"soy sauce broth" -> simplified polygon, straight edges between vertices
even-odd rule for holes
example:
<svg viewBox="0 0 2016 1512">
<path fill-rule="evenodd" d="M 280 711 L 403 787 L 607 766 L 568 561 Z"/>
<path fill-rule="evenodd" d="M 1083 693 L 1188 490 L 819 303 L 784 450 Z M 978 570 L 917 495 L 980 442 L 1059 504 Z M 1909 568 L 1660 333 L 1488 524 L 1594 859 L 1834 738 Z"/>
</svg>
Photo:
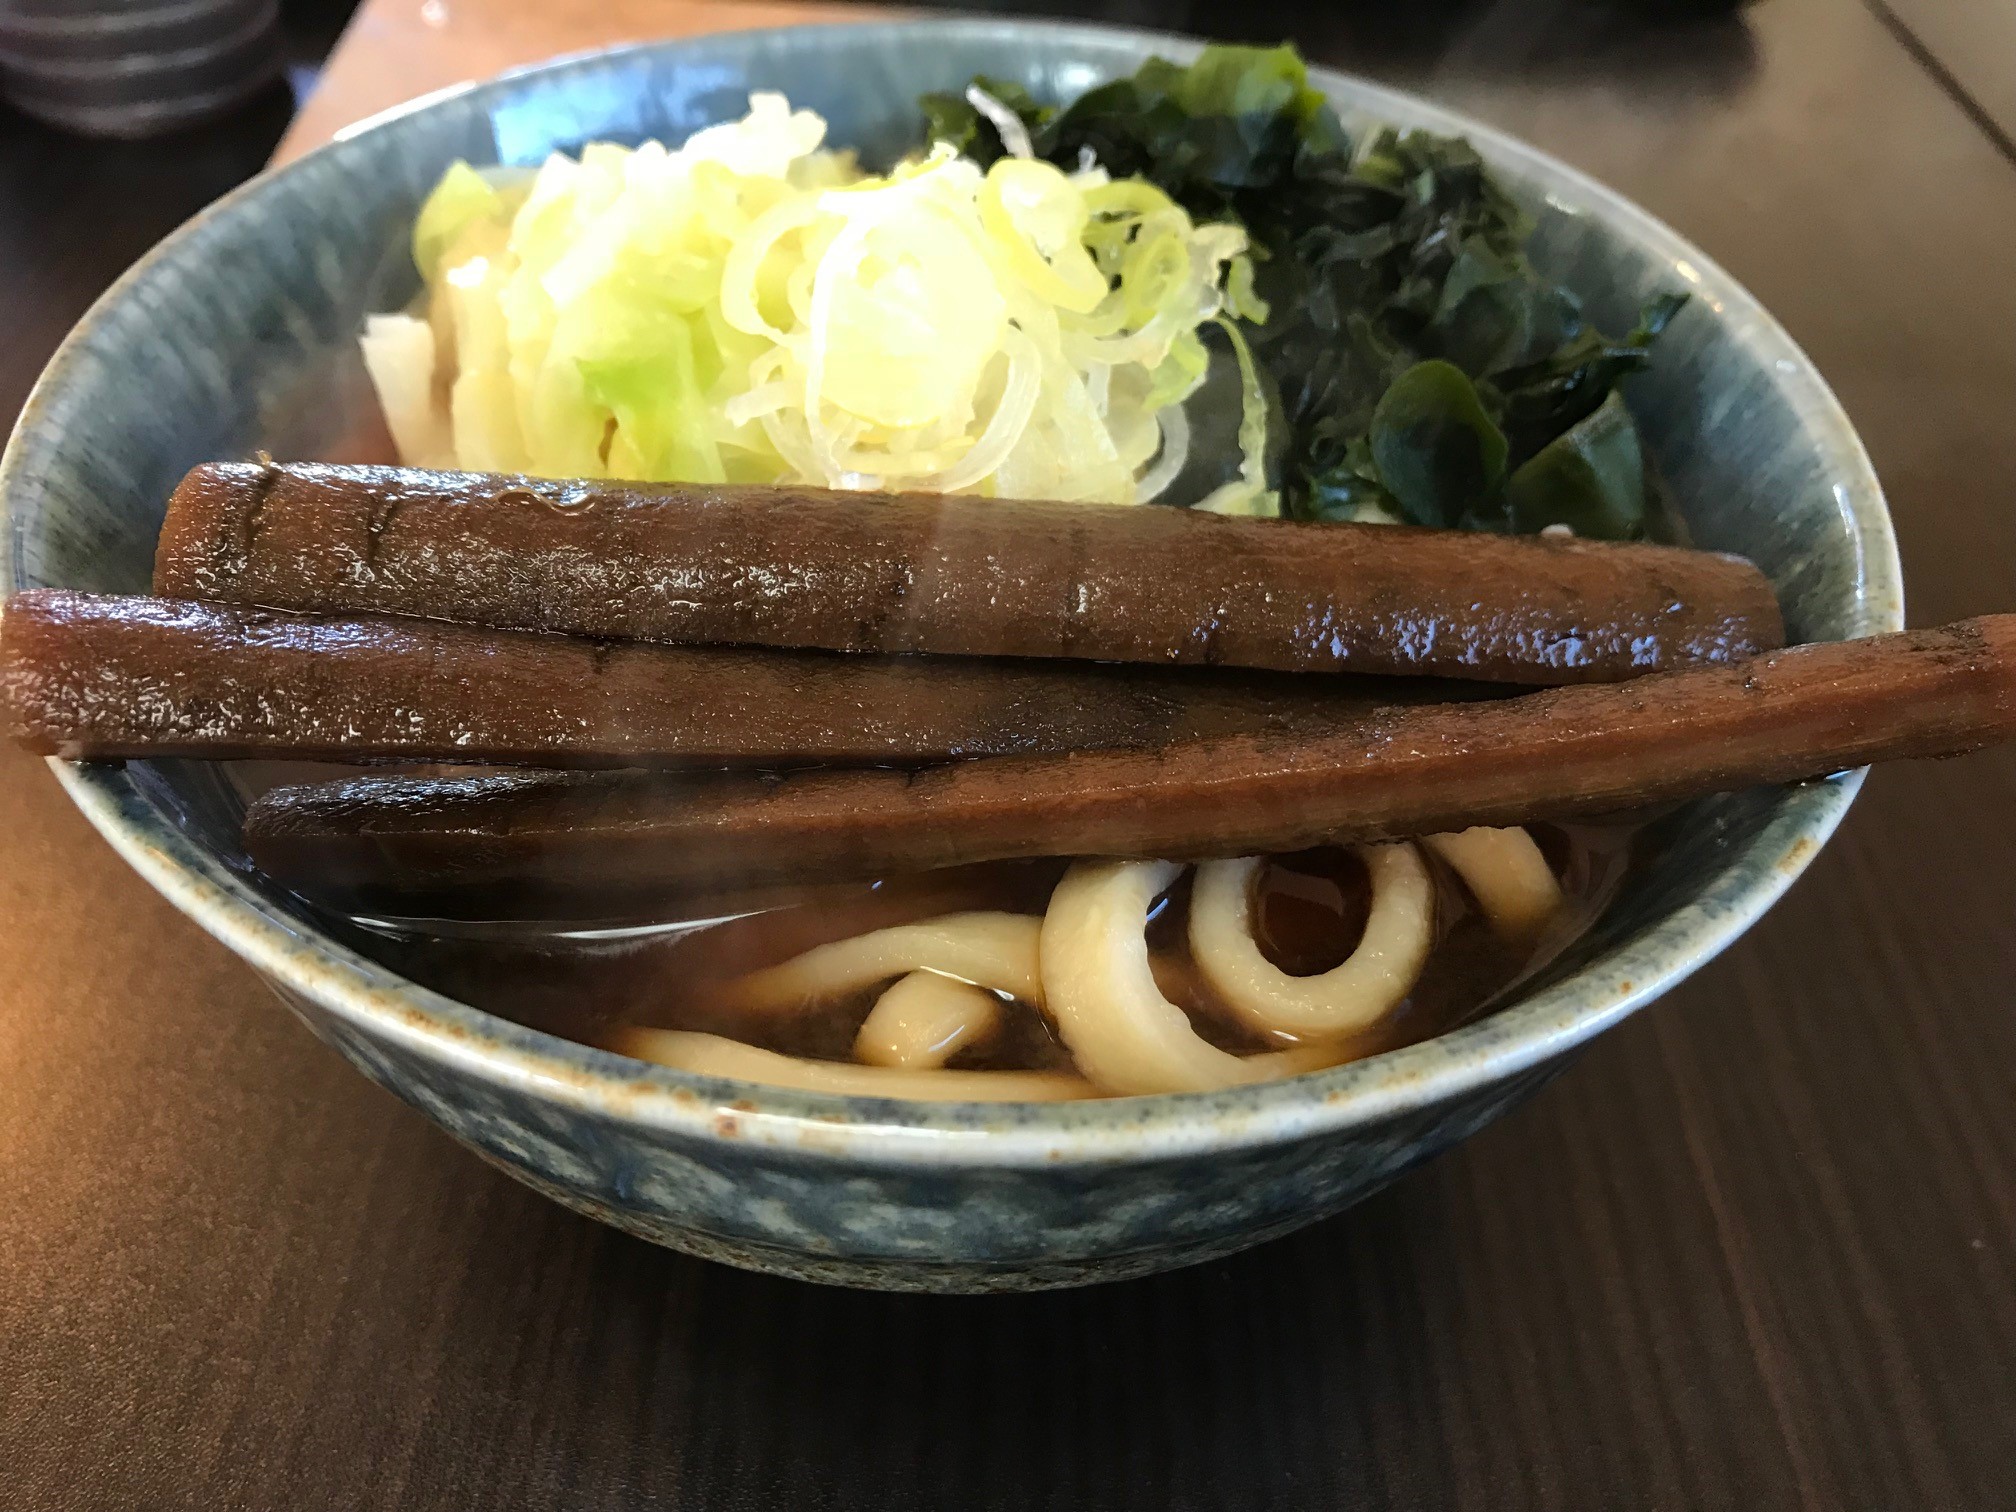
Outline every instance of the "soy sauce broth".
<svg viewBox="0 0 2016 1512">
<path fill-rule="evenodd" d="M 595 1044 L 623 1025 L 704 1031 L 794 1056 L 851 1061 L 854 1035 L 886 983 L 791 1014 L 741 1014 L 723 1007 L 724 984 L 820 945 L 889 926 L 975 909 L 1040 915 L 1067 862 L 992 863 L 871 883 L 698 900 L 670 918 L 601 929 L 509 923 L 449 926 L 351 918 L 354 942 L 398 972 L 462 1001 L 532 1027 Z M 1509 944 L 1492 930 L 1452 871 L 1424 848 L 1436 889 L 1436 944 L 1412 993 L 1359 1047 L 1367 1054 L 1433 1037 L 1496 1006 L 1575 941 L 1615 895 L 1630 863 L 1636 824 L 1605 822 L 1531 828 L 1566 894 L 1564 910 L 1534 939 Z M 1257 887 L 1252 921 L 1263 954 L 1291 975 L 1314 975 L 1338 965 L 1356 948 L 1369 910 L 1370 889 L 1363 865 L 1346 849 L 1328 848 L 1271 859 Z M 1219 1002 L 1191 962 L 1185 938 L 1191 871 L 1157 900 L 1146 923 L 1152 963 L 1163 994 L 1186 1011 L 1205 1040 L 1238 1054 L 1282 1048 L 1294 1039 L 1256 1033 Z M 1065 1070 L 1072 1062 L 1041 1011 L 1011 1001 L 998 1034 L 952 1058 L 954 1068 Z"/>
</svg>

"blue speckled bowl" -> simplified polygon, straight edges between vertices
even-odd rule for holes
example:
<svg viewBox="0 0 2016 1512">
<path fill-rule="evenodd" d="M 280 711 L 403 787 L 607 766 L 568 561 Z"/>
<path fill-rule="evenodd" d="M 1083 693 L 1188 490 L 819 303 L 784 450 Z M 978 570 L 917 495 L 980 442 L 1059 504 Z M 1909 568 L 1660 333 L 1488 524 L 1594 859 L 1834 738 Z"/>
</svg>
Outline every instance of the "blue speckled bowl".
<svg viewBox="0 0 2016 1512">
<path fill-rule="evenodd" d="M 1662 827 L 1654 858 L 1592 934 L 1513 1006 L 1437 1040 L 1316 1076 L 1220 1093 L 1011 1108 L 911 1104 L 798 1093 L 655 1069 L 501 1021 L 411 984 L 329 938 L 237 864 L 234 813 L 195 769 L 58 766 L 61 781 L 108 840 L 176 905 L 265 974 L 319 1036 L 486 1158 L 561 1202 L 659 1242 L 738 1264 L 857 1285 L 942 1291 L 1029 1288 L 1138 1274 L 1227 1253 L 1337 1211 L 1482 1125 L 1540 1085 L 1576 1047 L 1656 997 L 1722 950 L 1782 894 L 1842 818 L 1859 778 L 1717 799 Z M 25 410 L 0 469 L 5 521 L 4 585 L 145 591 L 164 498 L 192 463 L 267 447 L 280 456 L 327 454 L 362 391 L 352 339 L 364 315 L 410 293 L 403 237 L 421 195 L 451 158 L 526 163 L 595 138 L 673 138 L 739 111 L 750 88 L 780 89 L 830 118 L 833 141 L 891 157 L 912 139 L 915 95 L 988 71 L 1055 100 L 1160 54 L 1187 58 L 1192 42 L 1062 25 L 953 20 L 764 32 L 637 47 L 558 63 L 444 94 L 348 131 L 339 141 L 234 193 L 162 244 L 96 306 L 57 355 Z M 1795 639 L 1847 637 L 1901 626 L 1898 564 L 1878 482 L 1844 414 L 1803 355 L 1749 295 L 1672 231 L 1562 164 L 1474 122 L 1345 76 L 1318 76 L 1348 123 L 1389 122 L 1468 134 L 1540 218 L 1537 259 L 1583 293 L 1599 322 L 1621 328 L 1649 292 L 1683 286 L 1696 295 L 1631 393 L 1652 450 L 1703 543 L 1753 556 L 1777 583 Z"/>
</svg>

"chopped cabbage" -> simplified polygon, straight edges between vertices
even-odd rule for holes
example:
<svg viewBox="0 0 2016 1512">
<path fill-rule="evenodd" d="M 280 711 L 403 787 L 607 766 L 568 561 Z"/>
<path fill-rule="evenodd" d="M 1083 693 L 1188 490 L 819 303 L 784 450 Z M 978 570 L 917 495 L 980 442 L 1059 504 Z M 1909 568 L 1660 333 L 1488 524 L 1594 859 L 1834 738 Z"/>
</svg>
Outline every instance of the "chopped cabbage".
<svg viewBox="0 0 2016 1512">
<path fill-rule="evenodd" d="M 528 180 L 510 181 L 455 164 L 420 210 L 412 248 L 426 285 L 424 312 L 371 317 L 363 354 L 402 460 L 544 475 L 821 484 L 1129 503 L 1158 497 L 1183 469 L 1190 433 L 1180 405 L 1202 383 L 1208 359 L 1198 328 L 1227 310 L 1249 316 L 1256 307 L 1242 229 L 1193 220 L 1153 184 L 1009 155 L 985 171 L 944 144 L 882 176 L 861 173 L 849 155 L 823 149 L 825 122 L 774 94 L 754 94 L 747 118 L 698 131 L 683 147 L 590 145 L 577 160 L 555 154 Z M 1234 338 L 1248 394 L 1241 477 L 1213 498 L 1214 507 L 1270 513 L 1260 465 L 1264 411 L 1250 357 Z"/>
<path fill-rule="evenodd" d="M 435 333 L 427 322 L 404 315 L 371 315 L 360 342 L 364 364 L 376 390 L 390 434 L 403 461 L 421 467 L 452 467 L 455 463 L 449 422 L 436 403 L 433 379 L 437 361 Z"/>
</svg>

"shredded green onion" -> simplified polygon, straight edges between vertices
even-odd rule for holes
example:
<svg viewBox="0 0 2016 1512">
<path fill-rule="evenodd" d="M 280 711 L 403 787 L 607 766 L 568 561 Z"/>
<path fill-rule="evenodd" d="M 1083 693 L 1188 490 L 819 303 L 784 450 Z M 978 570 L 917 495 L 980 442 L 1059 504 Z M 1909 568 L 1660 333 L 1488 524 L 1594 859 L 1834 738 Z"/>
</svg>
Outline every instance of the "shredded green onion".
<svg viewBox="0 0 2016 1512">
<path fill-rule="evenodd" d="M 862 174 L 849 155 L 823 149 L 825 121 L 773 94 L 752 95 L 748 117 L 699 132 L 682 147 L 590 145 L 577 159 L 555 154 L 527 182 L 505 183 L 457 163 L 421 208 L 412 239 L 426 300 L 413 314 L 372 316 L 363 351 L 402 459 L 416 465 L 672 481 L 802 482 L 844 488 L 894 488 L 1127 503 L 1156 496 L 1181 471 L 1189 433 L 1180 406 L 1202 383 L 1209 358 L 1198 329 L 1224 312 L 1263 318 L 1239 227 L 1196 222 L 1155 185 L 1008 155 L 985 171 L 944 144 L 884 175 Z M 1211 508 L 1270 513 L 1261 465 L 1266 412 L 1249 352 L 1233 332 L 1246 393 L 1240 481 L 1214 495 Z"/>
</svg>

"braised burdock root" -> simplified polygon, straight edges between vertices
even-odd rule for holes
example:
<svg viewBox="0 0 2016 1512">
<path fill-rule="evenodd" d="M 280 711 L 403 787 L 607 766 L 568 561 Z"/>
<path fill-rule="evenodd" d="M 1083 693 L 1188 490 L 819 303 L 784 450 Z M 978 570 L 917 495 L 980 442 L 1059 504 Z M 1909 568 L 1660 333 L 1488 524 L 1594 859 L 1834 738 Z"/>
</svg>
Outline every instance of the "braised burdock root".
<svg viewBox="0 0 2016 1512">
<path fill-rule="evenodd" d="M 592 885 L 648 895 L 729 886 L 866 878 L 985 861 L 1044 856 L 1192 859 L 1249 855 L 1567 818 L 1824 775 L 1875 761 L 1954 754 L 2016 736 L 2016 616 L 1992 616 L 1940 629 L 1797 647 L 1740 665 L 1657 675 L 1620 686 L 1561 689 L 1482 703 L 1391 709 L 1332 735 L 1224 738 L 1176 744 L 1157 751 L 983 759 L 911 773 L 852 771 L 678 783 L 617 775 L 524 775 L 465 781 L 371 778 L 272 791 L 249 812 L 245 835 L 254 858 L 282 880 L 356 887 L 407 883 L 444 892 L 517 883 L 547 891 Z"/>
<path fill-rule="evenodd" d="M 13 596 L 0 625 L 0 694 L 13 736 L 34 751 L 77 759 L 278 757 L 338 761 L 404 760 L 552 766 L 898 764 L 997 754 L 1151 746 L 1216 734 L 1334 730 L 1379 704 L 1359 680 L 1000 660 L 867 657 L 749 648 L 686 648 L 480 628 L 409 618 L 308 616 L 199 602 L 37 590 Z M 1426 689 L 1410 682 L 1396 691 L 1418 700 Z"/>
<path fill-rule="evenodd" d="M 1191 510 L 836 493 L 807 487 L 640 486 L 372 467 L 216 463 L 193 470 L 170 501 L 156 559 L 156 593 L 320 613 L 413 615 L 501 627 L 683 643 L 1218 665 L 1281 670 L 1421 674 L 1533 685 L 1615 681 L 1657 670 L 1735 661 L 1783 643 L 1781 615 L 1767 580 L 1742 558 L 1669 547 L 1364 525 L 1228 518 Z"/>
</svg>

